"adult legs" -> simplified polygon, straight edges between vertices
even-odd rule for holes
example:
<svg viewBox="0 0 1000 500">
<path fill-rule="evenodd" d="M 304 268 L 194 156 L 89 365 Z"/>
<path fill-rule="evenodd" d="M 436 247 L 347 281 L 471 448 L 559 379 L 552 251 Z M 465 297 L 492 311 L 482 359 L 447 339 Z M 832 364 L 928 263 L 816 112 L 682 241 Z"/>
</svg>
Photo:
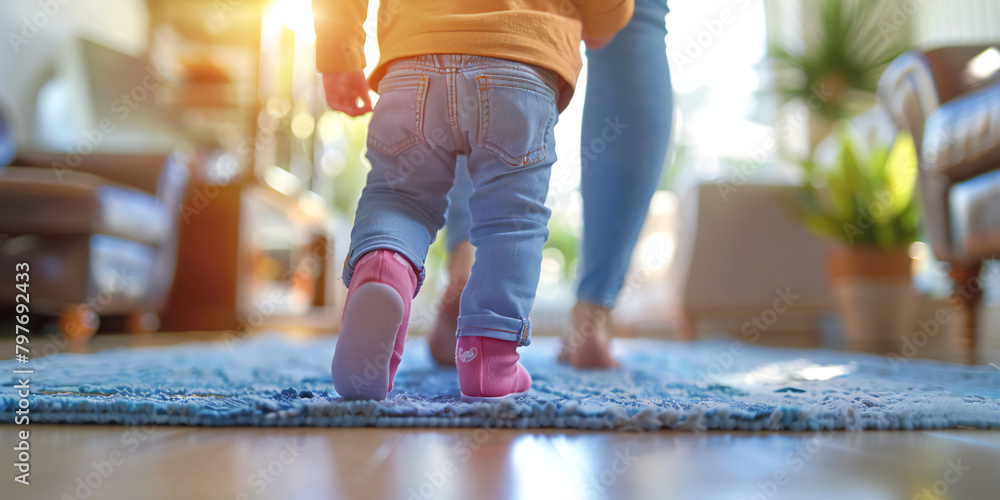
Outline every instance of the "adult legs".
<svg viewBox="0 0 1000 500">
<path fill-rule="evenodd" d="M 588 75 L 581 140 L 581 186 L 584 226 L 578 276 L 577 304 L 572 315 L 573 330 L 567 339 L 562 359 L 576 366 L 613 367 L 617 364 L 608 355 L 608 341 L 611 331 L 610 312 L 623 285 L 629 262 L 647 213 L 649 204 L 661 177 L 670 140 L 673 109 L 672 89 L 665 49 L 665 16 L 668 11 L 665 0 L 637 0 L 634 17 L 606 48 L 588 51 Z"/>
</svg>

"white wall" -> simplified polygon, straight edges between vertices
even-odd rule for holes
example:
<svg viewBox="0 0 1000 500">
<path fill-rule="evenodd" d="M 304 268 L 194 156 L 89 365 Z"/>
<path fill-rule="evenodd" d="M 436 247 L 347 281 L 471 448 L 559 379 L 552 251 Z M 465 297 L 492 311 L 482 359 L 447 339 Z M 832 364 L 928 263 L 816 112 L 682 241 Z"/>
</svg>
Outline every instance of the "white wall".
<svg viewBox="0 0 1000 500">
<path fill-rule="evenodd" d="M 0 70 L 0 103 L 12 121 L 19 138 L 23 140 L 28 131 L 24 129 L 25 117 L 34 112 L 33 98 L 42 75 L 54 54 L 65 40 L 74 37 L 86 38 L 135 56 L 143 51 L 147 42 L 148 19 L 145 3 L 141 0 L 0 0 Z"/>
<path fill-rule="evenodd" d="M 966 45 L 1000 42 L 1000 0 L 909 0 L 919 5 L 916 16 L 915 41 L 920 48 L 927 49 L 947 45 Z"/>
</svg>

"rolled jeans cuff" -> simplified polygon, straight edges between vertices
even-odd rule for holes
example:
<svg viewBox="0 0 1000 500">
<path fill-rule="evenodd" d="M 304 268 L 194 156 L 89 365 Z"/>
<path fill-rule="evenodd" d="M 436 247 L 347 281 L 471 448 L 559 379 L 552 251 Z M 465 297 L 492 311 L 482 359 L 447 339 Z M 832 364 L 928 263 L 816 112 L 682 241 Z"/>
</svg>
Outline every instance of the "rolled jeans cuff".
<svg viewBox="0 0 1000 500">
<path fill-rule="evenodd" d="M 372 251 L 382 249 L 394 251 L 400 254 L 409 261 L 414 268 L 419 268 L 417 275 L 417 284 L 414 293 L 414 299 L 420 289 L 425 278 L 426 273 L 425 266 L 416 264 L 420 260 L 413 256 L 412 252 L 407 250 L 404 244 L 392 238 L 380 237 L 378 238 L 370 238 L 359 243 L 350 250 L 342 272 L 342 279 L 346 287 L 350 287 L 350 281 L 354 273 L 357 261 L 366 254 Z"/>
<path fill-rule="evenodd" d="M 491 314 L 479 314 L 475 315 L 463 315 L 458 318 L 457 336 L 477 336 L 493 338 L 501 340 L 516 342 L 518 347 L 530 345 L 531 321 L 527 318 L 509 318 Z"/>
</svg>

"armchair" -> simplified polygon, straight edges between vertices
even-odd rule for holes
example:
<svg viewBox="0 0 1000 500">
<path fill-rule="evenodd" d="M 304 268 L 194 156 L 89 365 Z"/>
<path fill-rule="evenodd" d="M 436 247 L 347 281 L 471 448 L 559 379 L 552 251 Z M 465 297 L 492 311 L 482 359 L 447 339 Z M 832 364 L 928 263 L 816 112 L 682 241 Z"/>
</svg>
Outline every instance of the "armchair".
<svg viewBox="0 0 1000 500">
<path fill-rule="evenodd" d="M 37 314 L 60 317 L 62 330 L 71 338 L 86 339 L 96 331 L 100 316 L 117 316 L 129 318 L 129 330 L 155 330 L 158 325 L 157 314 L 164 305 L 173 280 L 176 259 L 179 210 L 187 186 L 188 170 L 181 155 L 92 153 L 88 155 L 73 155 L 81 159 L 78 165 L 67 167 L 67 154 L 21 152 L 8 167 L 0 167 L 0 232 L 8 235 L 0 243 L 0 275 L 8 283 L 12 283 L 15 263 L 27 262 L 30 266 L 31 311 Z M 15 288 L 11 286 L 0 290 L 0 303 L 13 303 Z"/>
<path fill-rule="evenodd" d="M 898 127 L 912 133 L 918 153 L 918 186 L 924 210 L 924 221 L 931 245 L 937 257 L 951 265 L 950 275 L 955 280 L 951 303 L 958 306 L 962 319 L 959 343 L 974 353 L 977 335 L 977 318 L 983 291 L 979 277 L 984 261 L 997 258 L 1000 253 L 1000 46 L 986 46 L 945 47 L 926 52 L 912 51 L 902 54 L 889 65 L 880 80 L 878 91 L 879 100 L 887 107 Z"/>
</svg>

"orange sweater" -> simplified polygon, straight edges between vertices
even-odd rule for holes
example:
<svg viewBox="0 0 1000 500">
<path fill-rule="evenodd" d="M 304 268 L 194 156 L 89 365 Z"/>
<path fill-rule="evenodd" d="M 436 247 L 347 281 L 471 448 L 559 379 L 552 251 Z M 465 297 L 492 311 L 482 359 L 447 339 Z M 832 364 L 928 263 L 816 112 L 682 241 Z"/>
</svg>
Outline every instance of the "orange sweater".
<svg viewBox="0 0 1000 500">
<path fill-rule="evenodd" d="M 568 104 L 582 65 L 579 49 L 582 29 L 593 38 L 610 37 L 626 25 L 633 13 L 634 0 L 382 0 L 378 13 L 378 36 L 381 58 L 369 79 L 371 88 L 376 90 L 388 63 L 395 59 L 430 54 L 458 54 L 494 57 L 528 63 L 552 70 L 560 76 L 560 111 Z M 317 67 L 320 72 L 361 71 L 366 65 L 363 50 L 365 35 L 362 25 L 366 17 L 368 0 L 313 0 L 317 45 Z"/>
</svg>

